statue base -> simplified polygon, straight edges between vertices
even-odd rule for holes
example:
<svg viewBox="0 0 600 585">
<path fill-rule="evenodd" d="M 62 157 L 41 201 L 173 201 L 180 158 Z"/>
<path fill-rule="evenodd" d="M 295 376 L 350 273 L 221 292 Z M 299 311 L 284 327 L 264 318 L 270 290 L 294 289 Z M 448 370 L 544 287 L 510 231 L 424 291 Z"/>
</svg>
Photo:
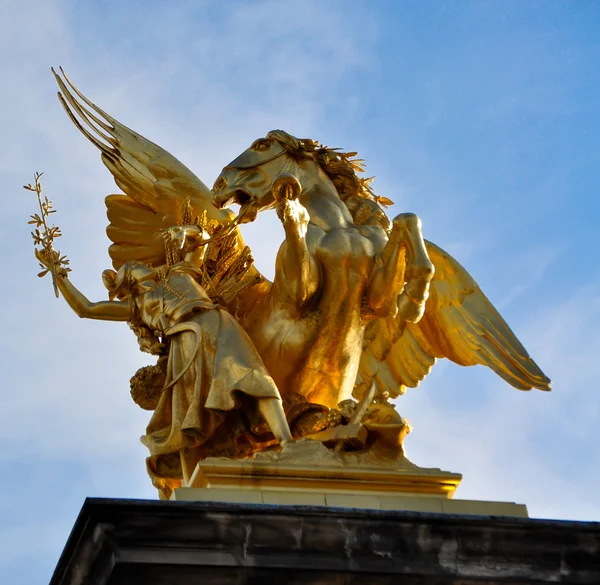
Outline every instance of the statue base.
<svg viewBox="0 0 600 585">
<path fill-rule="evenodd" d="M 579 585 L 600 583 L 600 527 L 599 523 L 538 520 L 481 515 L 426 514 L 407 511 L 371 510 L 208 502 L 180 502 L 88 499 L 84 504 L 49 585 L 240 585 L 245 584 L 278 585 L 282 583 L 298 585 L 388 585 L 392 583 L 450 585 Z"/>
<path fill-rule="evenodd" d="M 331 452 L 318 442 L 302 441 L 291 445 L 281 452 L 262 453 L 253 459 L 238 460 L 209 458 L 198 464 L 187 486 L 175 489 L 171 497 L 173 501 L 207 501 L 252 504 L 293 505 L 380 510 L 399 510 L 442 513 L 528 517 L 526 506 L 507 502 L 493 502 L 451 499 L 462 478 L 460 474 L 435 469 L 419 468 L 404 458 L 369 466 L 358 464 L 352 454 Z"/>
</svg>

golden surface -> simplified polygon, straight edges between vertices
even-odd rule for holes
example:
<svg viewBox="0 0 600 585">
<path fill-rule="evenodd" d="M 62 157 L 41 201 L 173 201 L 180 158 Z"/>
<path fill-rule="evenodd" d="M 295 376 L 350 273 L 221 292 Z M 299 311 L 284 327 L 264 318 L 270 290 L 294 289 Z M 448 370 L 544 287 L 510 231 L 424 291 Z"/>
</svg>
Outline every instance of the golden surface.
<svg viewBox="0 0 600 585">
<path fill-rule="evenodd" d="M 461 365 L 485 364 L 516 388 L 549 390 L 550 383 L 464 268 L 442 249 L 423 239 L 419 217 L 408 212 L 389 219 L 383 209 L 393 202 L 373 192 L 354 153 L 345 153 L 279 130 L 271 131 L 224 168 L 211 190 L 171 154 L 118 122 L 79 92 L 63 73 L 56 76 L 61 102 L 77 128 L 101 151 L 101 158 L 123 193 L 106 197 L 112 268 L 103 274 L 110 300 L 92 303 L 69 281 L 65 259 L 52 249 L 52 239 L 60 234 L 46 224 L 46 215 L 32 216 L 39 259 L 68 303 L 80 317 L 130 322 L 142 350 L 159 356 L 156 365 L 140 369 L 130 382 L 134 401 L 154 413 L 142 441 L 149 448 L 148 469 L 163 498 L 182 482 L 189 485 L 195 465 L 208 457 L 251 458 L 302 437 L 324 442 L 334 453 L 344 453 L 344 466 L 406 465 L 402 443 L 410 428 L 388 401 L 415 386 L 427 375 L 437 358 L 446 357 Z M 259 219 L 265 209 L 276 209 L 286 234 L 277 254 L 274 281 L 270 282 L 257 272 L 237 224 Z M 225 209 L 233 203 L 241 206 L 238 216 Z"/>
<path fill-rule="evenodd" d="M 417 467 L 406 460 L 401 464 L 373 467 L 349 465 L 343 455 L 333 455 L 324 447 L 316 443 L 308 449 L 304 446 L 285 448 L 278 458 L 257 458 L 250 460 L 232 460 L 209 458 L 199 463 L 187 487 L 194 488 L 276 489 L 285 491 L 322 492 L 344 494 L 380 495 L 405 494 L 451 498 L 462 478 L 461 475 L 436 469 L 425 469 Z M 312 451 L 308 457 L 306 451 Z"/>
</svg>

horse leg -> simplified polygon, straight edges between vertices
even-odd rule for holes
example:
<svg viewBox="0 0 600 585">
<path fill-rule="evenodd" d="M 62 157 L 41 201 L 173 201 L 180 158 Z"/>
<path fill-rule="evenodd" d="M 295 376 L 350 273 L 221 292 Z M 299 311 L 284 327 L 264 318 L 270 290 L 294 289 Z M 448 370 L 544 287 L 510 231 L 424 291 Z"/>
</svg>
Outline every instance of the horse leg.
<svg viewBox="0 0 600 585">
<path fill-rule="evenodd" d="M 422 317 L 425 310 L 425 305 L 429 295 L 429 286 L 435 272 L 435 268 L 428 255 L 422 235 L 420 218 L 413 214 L 401 214 L 393 220 L 395 230 L 397 225 L 403 235 L 403 239 L 406 243 L 408 260 L 405 278 L 406 284 L 398 301 L 398 315 L 402 320 L 417 323 Z"/>
<path fill-rule="evenodd" d="M 434 267 L 428 256 L 421 232 L 421 222 L 415 214 L 406 213 L 398 215 L 393 221 L 393 227 L 388 242 L 381 254 L 369 286 L 368 295 L 369 305 L 377 316 L 399 316 L 402 320 L 416 322 L 422 317 L 429 292 L 429 285 L 434 273 Z"/>
<path fill-rule="evenodd" d="M 361 354 L 364 324 L 363 313 L 363 301 L 372 270 L 372 248 L 358 230 L 336 229 L 327 233 L 320 242 L 315 255 L 323 274 L 323 281 L 319 297 L 318 309 L 313 316 L 316 334 L 303 362 L 302 368 L 294 382 L 298 392 L 312 402 L 335 408 L 339 402 L 350 398 L 356 380 L 358 361 L 355 357 Z"/>
<path fill-rule="evenodd" d="M 281 199 L 278 205 L 277 212 L 283 225 L 286 237 L 278 255 L 276 273 L 273 284 L 287 297 L 288 303 L 298 308 L 302 307 L 312 296 L 317 290 L 319 283 L 319 274 L 318 267 L 307 246 L 306 237 L 308 225 L 310 218 L 306 209 L 297 199 Z"/>
</svg>

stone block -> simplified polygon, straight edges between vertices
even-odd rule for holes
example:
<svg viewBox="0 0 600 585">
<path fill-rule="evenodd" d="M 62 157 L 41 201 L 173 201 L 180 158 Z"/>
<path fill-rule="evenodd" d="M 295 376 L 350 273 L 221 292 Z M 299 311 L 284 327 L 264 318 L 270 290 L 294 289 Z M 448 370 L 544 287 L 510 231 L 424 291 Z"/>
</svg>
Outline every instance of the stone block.
<svg viewBox="0 0 600 585">
<path fill-rule="evenodd" d="M 325 493 L 318 493 L 290 491 L 277 491 L 265 490 L 263 493 L 263 503 L 274 505 L 292 505 L 315 506 L 326 506 Z"/>
<path fill-rule="evenodd" d="M 463 514 L 493 516 L 528 517 L 527 509 L 525 505 L 506 502 L 478 501 L 479 500 L 448 500 L 441 501 L 442 512 L 450 514 Z"/>
<path fill-rule="evenodd" d="M 220 488 L 211 490 L 203 488 L 177 488 L 174 492 L 172 499 L 176 501 L 211 501 L 237 503 L 262 504 L 264 499 L 260 490 L 248 489 Z"/>
<path fill-rule="evenodd" d="M 440 498 L 426 497 L 389 496 L 379 496 L 380 506 L 380 510 L 415 511 L 422 512 L 443 513 L 442 503 L 445 499 Z"/>
<path fill-rule="evenodd" d="M 369 509 L 376 510 L 380 509 L 380 501 L 378 497 L 373 495 L 355 494 L 331 494 L 327 493 L 325 496 L 326 506 L 331 507 Z"/>
<path fill-rule="evenodd" d="M 552 521 L 503 517 L 318 507 L 184 501 L 172 502 L 117 500 L 86 500 L 49 585 L 197 585 L 275 585 L 280 583 L 303 585 L 429 585 L 597 585 L 600 581 L 600 523 Z"/>
</svg>

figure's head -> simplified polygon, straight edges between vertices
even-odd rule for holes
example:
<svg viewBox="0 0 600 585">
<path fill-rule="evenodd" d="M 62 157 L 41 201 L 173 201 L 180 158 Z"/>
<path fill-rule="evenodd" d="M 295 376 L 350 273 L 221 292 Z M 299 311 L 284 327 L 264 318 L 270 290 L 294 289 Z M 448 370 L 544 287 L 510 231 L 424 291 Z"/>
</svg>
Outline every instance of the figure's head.
<svg viewBox="0 0 600 585">
<path fill-rule="evenodd" d="M 102 274 L 102 280 L 105 287 L 108 290 L 109 300 L 117 299 L 122 301 L 137 293 L 139 283 L 147 277 L 154 270 L 150 265 L 135 261 L 130 261 L 120 267 L 118 271 L 110 269 L 104 270 Z"/>
<path fill-rule="evenodd" d="M 107 269 L 102 272 L 102 280 L 105 287 L 109 293 L 109 299 L 113 301 L 116 296 L 116 279 L 117 273 L 111 269 Z"/>
<path fill-rule="evenodd" d="M 111 269 L 104 270 L 102 274 L 102 280 L 105 287 L 108 290 L 109 300 L 117 299 L 122 300 L 131 294 L 131 292 L 128 288 L 125 276 L 125 270 L 122 266 L 117 273 Z"/>
</svg>

